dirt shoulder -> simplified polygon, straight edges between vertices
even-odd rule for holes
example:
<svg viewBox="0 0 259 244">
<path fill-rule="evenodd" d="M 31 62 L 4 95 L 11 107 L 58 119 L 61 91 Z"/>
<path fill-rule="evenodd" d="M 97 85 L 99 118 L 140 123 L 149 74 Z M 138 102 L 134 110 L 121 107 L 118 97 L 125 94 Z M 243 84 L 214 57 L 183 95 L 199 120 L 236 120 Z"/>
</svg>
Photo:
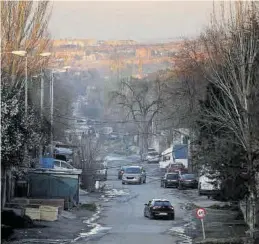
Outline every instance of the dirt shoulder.
<svg viewBox="0 0 259 244">
<path fill-rule="evenodd" d="M 80 233 L 90 231 L 93 227 L 89 223 L 93 217 L 97 215 L 97 212 L 101 210 L 99 207 L 101 203 L 100 199 L 101 193 L 85 196 L 84 202 L 80 206 L 69 211 L 63 211 L 60 213 L 57 221 L 49 222 L 51 221 L 33 221 L 36 227 L 32 228 L 22 229 L 15 229 L 14 234 L 11 238 L 11 241 L 8 241 L 8 243 L 27 243 L 25 244 L 34 243 L 57 243 L 57 240 L 59 240 L 63 243 L 70 242 L 76 238 L 77 238 Z"/>
<path fill-rule="evenodd" d="M 210 200 L 205 197 L 198 197 L 200 198 L 193 199 L 191 211 L 192 219 L 193 226 L 195 226 L 195 231 L 191 230 L 189 234 L 191 235 L 195 243 L 233 243 L 237 244 L 241 243 L 245 243 L 246 237 L 246 232 L 248 228 L 243 218 L 243 215 L 237 206 L 233 206 L 227 203 Z M 203 240 L 203 236 L 201 220 L 196 217 L 196 209 L 201 207 L 206 209 L 206 215 L 204 219 L 204 225 L 206 240 Z"/>
</svg>

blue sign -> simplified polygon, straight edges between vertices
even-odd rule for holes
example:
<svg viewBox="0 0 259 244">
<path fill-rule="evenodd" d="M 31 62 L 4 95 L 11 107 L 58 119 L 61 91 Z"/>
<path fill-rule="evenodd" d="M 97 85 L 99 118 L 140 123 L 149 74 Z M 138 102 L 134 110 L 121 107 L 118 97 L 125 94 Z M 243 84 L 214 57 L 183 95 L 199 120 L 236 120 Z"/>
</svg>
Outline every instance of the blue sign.
<svg viewBox="0 0 259 244">
<path fill-rule="evenodd" d="M 186 144 L 176 144 L 178 145 L 174 145 L 173 148 L 173 154 L 176 160 L 177 159 L 188 159 L 188 145 Z"/>
<path fill-rule="evenodd" d="M 49 157 L 43 157 L 41 158 L 40 159 L 40 164 L 42 168 L 54 168 L 54 159 Z"/>
</svg>

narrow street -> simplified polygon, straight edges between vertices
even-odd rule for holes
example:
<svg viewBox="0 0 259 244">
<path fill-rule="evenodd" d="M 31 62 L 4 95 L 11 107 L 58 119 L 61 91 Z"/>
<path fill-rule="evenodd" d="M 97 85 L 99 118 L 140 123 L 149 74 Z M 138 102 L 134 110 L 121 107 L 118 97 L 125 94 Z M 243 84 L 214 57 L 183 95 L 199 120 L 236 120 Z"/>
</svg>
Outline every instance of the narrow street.
<svg viewBox="0 0 259 244">
<path fill-rule="evenodd" d="M 144 166 L 147 172 L 148 179 L 146 184 L 138 185 L 122 185 L 120 180 L 117 179 L 117 168 L 114 166 L 122 164 L 118 162 L 110 162 L 109 177 L 107 184 L 113 189 L 122 190 L 129 193 L 129 195 L 120 196 L 104 204 L 104 210 L 98 222 L 104 228 L 97 234 L 88 237 L 87 243 L 100 243 L 104 244 L 113 243 L 119 244 L 136 243 L 158 243 L 162 241 L 164 243 L 191 243 L 190 239 L 182 234 L 183 229 L 189 218 L 183 206 L 186 201 L 178 197 L 179 191 L 176 189 L 165 189 L 160 187 L 160 178 L 157 164 L 145 165 Z M 144 203 L 146 203 L 153 198 L 165 198 L 171 201 L 175 209 L 175 220 L 151 220 L 143 216 Z M 85 243 L 86 239 L 82 239 L 77 243 Z"/>
</svg>

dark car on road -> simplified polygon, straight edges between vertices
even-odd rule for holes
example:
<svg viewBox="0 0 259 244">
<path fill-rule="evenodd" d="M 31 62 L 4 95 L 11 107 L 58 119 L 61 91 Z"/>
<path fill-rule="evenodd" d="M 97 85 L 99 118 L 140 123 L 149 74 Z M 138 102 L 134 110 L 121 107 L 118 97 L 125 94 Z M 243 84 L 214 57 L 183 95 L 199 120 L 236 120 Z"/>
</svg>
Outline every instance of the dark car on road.
<svg viewBox="0 0 259 244">
<path fill-rule="evenodd" d="M 179 174 L 177 173 L 166 173 L 161 179 L 161 187 L 167 188 L 168 187 L 178 187 L 179 183 Z"/>
<path fill-rule="evenodd" d="M 123 166 L 119 169 L 118 174 L 118 179 L 121 180 L 127 166 Z"/>
<path fill-rule="evenodd" d="M 165 199 L 154 199 L 145 204 L 144 213 L 144 217 L 149 217 L 147 218 L 153 219 L 157 217 L 165 217 L 169 219 L 174 220 L 175 216 L 174 208 L 170 202 L 171 201 L 169 201 Z"/>
<path fill-rule="evenodd" d="M 179 175 L 179 182 L 178 189 L 189 188 L 197 189 L 198 187 L 198 181 L 195 175 L 193 174 L 181 174 L 183 175 Z"/>
</svg>

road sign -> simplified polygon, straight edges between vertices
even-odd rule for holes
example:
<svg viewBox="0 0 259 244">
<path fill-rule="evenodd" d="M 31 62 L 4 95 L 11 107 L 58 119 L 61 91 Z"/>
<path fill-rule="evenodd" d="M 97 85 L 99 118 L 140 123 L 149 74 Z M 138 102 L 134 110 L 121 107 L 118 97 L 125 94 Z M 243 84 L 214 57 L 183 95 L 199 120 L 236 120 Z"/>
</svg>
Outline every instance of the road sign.
<svg viewBox="0 0 259 244">
<path fill-rule="evenodd" d="M 196 210 L 196 214 L 197 218 L 199 218 L 201 221 L 202 226 L 203 238 L 204 239 L 206 238 L 204 224 L 203 220 L 206 215 L 206 210 L 203 208 L 199 208 Z"/>
<path fill-rule="evenodd" d="M 196 214 L 197 218 L 202 219 L 206 216 L 206 210 L 203 208 L 199 208 L 196 210 Z"/>
</svg>

